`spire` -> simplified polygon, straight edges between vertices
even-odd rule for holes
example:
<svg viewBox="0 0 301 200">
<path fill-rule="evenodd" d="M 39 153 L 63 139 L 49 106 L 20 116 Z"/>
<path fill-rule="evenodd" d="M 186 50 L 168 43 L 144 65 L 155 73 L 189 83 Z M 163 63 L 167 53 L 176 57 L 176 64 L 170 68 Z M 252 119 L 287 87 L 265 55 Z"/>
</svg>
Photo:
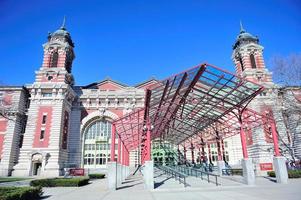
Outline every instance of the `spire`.
<svg viewBox="0 0 301 200">
<path fill-rule="evenodd" d="M 62 26 L 61 25 L 60 29 L 65 30 L 66 30 L 65 25 L 66 21 L 66 17 L 64 15 Z"/>
<path fill-rule="evenodd" d="M 240 19 L 240 33 L 242 33 L 246 32 L 244 28 L 243 27 L 242 21 Z"/>
</svg>

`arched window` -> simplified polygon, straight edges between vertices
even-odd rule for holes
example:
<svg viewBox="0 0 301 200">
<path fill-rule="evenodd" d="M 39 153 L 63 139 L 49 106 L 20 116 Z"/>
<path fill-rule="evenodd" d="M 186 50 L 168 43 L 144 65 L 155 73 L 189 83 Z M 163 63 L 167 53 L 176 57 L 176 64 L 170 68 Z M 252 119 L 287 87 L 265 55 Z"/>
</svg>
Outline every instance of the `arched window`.
<svg viewBox="0 0 301 200">
<path fill-rule="evenodd" d="M 106 163 L 106 154 L 105 154 L 99 153 L 101 154 L 97 154 L 96 157 L 96 165 L 105 165 Z"/>
<path fill-rule="evenodd" d="M 90 140 L 94 140 L 100 137 L 110 137 L 111 135 L 111 123 L 107 121 L 96 121 L 89 126 L 86 131 L 85 139 Z"/>
<path fill-rule="evenodd" d="M 83 143 L 84 159 L 83 158 L 85 168 L 94 168 L 100 165 L 105 165 L 108 161 L 109 156 L 108 158 L 107 156 L 110 150 L 110 144 L 108 143 L 109 139 L 111 136 L 111 124 L 109 121 L 103 120 L 99 120 L 91 123 L 86 129 L 84 133 L 83 139 L 84 139 Z"/>
<path fill-rule="evenodd" d="M 112 161 L 111 160 L 110 158 L 111 158 L 110 154 L 108 154 L 108 162 Z M 115 161 L 117 161 L 117 154 L 115 154 Z"/>
<path fill-rule="evenodd" d="M 255 59 L 254 54 L 250 54 L 250 59 L 252 68 L 256 69 L 254 68 L 256 68 L 256 63 Z"/>
<path fill-rule="evenodd" d="M 216 151 L 212 151 L 211 153 L 212 155 L 212 160 L 213 162 L 218 161 L 218 155 Z"/>
<path fill-rule="evenodd" d="M 90 154 L 85 154 L 84 159 L 84 165 L 93 165 L 94 163 L 94 154 L 92 154 L 88 153 Z"/>
<path fill-rule="evenodd" d="M 49 67 L 53 68 L 56 68 L 58 63 L 58 54 L 59 53 L 55 52 L 52 54 L 51 61 L 51 66 Z"/>
<path fill-rule="evenodd" d="M 241 70 L 244 71 L 244 67 L 243 62 L 241 57 L 239 57 L 239 62 L 241 66 Z"/>
<path fill-rule="evenodd" d="M 229 159 L 229 155 L 228 151 L 225 151 L 225 159 L 228 163 Z"/>
</svg>

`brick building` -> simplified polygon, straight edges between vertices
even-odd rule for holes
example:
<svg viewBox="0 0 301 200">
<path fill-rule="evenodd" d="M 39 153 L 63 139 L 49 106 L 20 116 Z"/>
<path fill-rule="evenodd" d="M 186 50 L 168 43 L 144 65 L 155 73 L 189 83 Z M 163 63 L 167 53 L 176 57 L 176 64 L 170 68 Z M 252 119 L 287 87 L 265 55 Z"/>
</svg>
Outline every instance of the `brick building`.
<svg viewBox="0 0 301 200">
<path fill-rule="evenodd" d="M 130 86 L 108 79 L 85 86 L 75 86 L 72 74 L 72 63 L 75 57 L 74 46 L 71 36 L 64 24 L 59 29 L 48 36 L 48 41 L 43 45 L 44 55 L 42 66 L 36 73 L 35 82 L 20 87 L 0 86 L 0 103 L 2 116 L 0 116 L 0 176 L 12 175 L 17 176 L 59 176 L 65 173 L 64 169 L 72 167 L 83 167 L 90 172 L 106 170 L 106 164 L 110 159 L 110 152 L 111 122 L 116 119 L 136 109 L 144 106 L 145 88 L 157 82 L 153 79 L 134 86 Z M 232 58 L 235 64 L 237 74 L 265 86 L 266 90 L 252 102 L 249 106 L 262 113 L 267 109 L 271 109 L 277 122 L 277 127 L 284 143 L 288 144 L 292 143 L 292 148 L 297 158 L 301 156 L 301 140 L 300 136 L 301 128 L 297 123 L 294 132 L 287 133 L 287 124 L 283 123 L 282 108 L 278 103 L 279 95 L 279 87 L 272 82 L 272 75 L 265 66 L 263 56 L 263 48 L 259 43 L 258 38 L 253 36 L 242 28 L 234 44 Z M 272 163 L 272 144 L 269 128 L 262 130 L 253 130 L 247 135 L 249 151 L 258 172 L 261 171 L 261 164 Z M 242 157 L 239 135 L 225 140 L 225 151 L 227 160 L 230 164 L 237 165 Z M 299 106 L 301 94 L 300 88 L 287 88 L 284 92 L 289 98 L 296 97 L 293 101 Z M 132 166 L 137 164 L 137 151 L 132 151 L 130 161 Z M 216 151 L 213 144 L 210 150 L 206 150 L 214 162 Z M 291 124 L 298 119 L 298 115 L 285 119 Z M 282 150 L 285 155 L 291 155 Z M 292 142 L 293 135 L 296 139 Z"/>
</svg>

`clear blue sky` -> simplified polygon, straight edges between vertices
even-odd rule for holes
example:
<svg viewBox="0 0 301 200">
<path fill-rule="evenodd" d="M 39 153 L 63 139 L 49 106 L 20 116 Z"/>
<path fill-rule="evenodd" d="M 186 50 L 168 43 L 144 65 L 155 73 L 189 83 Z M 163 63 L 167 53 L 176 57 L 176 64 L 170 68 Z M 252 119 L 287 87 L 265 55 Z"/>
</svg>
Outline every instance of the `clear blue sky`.
<svg viewBox="0 0 301 200">
<path fill-rule="evenodd" d="M 34 72 L 39 69 L 42 63 L 43 52 L 42 45 L 46 40 L 48 31 L 52 32 L 60 27 L 64 14 L 67 19 L 67 28 L 74 40 L 76 58 L 73 64 L 73 73 L 77 85 L 84 85 L 101 80 L 108 76 L 118 81 L 131 85 L 144 81 L 152 76 L 161 79 L 195 65 L 205 61 L 231 71 L 235 71 L 231 60 L 232 46 L 239 31 L 239 21 L 242 20 L 246 30 L 254 35 L 259 36 L 261 44 L 265 47 L 264 54 L 267 65 L 271 56 L 280 55 L 284 56 L 297 52 L 301 52 L 301 1 L 293 0 L 270 0 L 228 1 L 214 0 L 210 1 L 196 0 L 157 0 L 150 1 L 142 0 L 126 0 L 122 1 L 108 0 L 88 1 L 66 0 L 36 1 L 28 0 L 24 1 L 0 0 L 0 82 L 12 85 L 21 85 L 34 82 Z"/>
</svg>

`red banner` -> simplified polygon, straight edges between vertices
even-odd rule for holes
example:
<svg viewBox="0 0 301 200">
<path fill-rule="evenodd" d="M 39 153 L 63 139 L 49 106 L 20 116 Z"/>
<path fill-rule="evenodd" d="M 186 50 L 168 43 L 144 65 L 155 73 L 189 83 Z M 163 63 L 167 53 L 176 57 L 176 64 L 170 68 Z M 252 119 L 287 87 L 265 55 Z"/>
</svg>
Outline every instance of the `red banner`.
<svg viewBox="0 0 301 200">
<path fill-rule="evenodd" d="M 260 170 L 263 171 L 269 171 L 273 170 L 273 166 L 272 163 L 260 163 Z"/>
<path fill-rule="evenodd" d="M 84 176 L 85 174 L 84 173 L 84 169 L 82 168 L 77 168 L 75 169 L 70 169 L 69 174 L 73 176 Z"/>
</svg>

